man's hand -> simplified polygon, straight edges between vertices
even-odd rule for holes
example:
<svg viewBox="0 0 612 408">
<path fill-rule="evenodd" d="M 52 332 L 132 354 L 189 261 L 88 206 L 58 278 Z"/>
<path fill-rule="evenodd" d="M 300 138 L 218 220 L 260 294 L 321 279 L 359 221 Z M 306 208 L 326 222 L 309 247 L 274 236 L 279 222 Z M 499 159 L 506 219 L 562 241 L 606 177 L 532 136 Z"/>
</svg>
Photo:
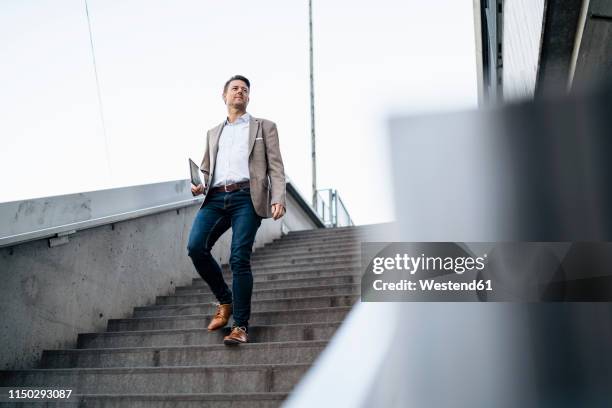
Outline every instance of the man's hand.
<svg viewBox="0 0 612 408">
<path fill-rule="evenodd" d="M 192 184 L 191 187 L 191 189 L 192 195 L 196 196 L 202 194 L 204 191 L 204 187 L 201 183 L 197 186 L 196 186 Z"/>
<path fill-rule="evenodd" d="M 282 217 L 285 213 L 285 209 L 283 205 L 281 204 L 275 203 L 277 204 L 272 204 L 271 208 L 272 212 L 272 216 L 274 220 L 276 220 Z"/>
</svg>

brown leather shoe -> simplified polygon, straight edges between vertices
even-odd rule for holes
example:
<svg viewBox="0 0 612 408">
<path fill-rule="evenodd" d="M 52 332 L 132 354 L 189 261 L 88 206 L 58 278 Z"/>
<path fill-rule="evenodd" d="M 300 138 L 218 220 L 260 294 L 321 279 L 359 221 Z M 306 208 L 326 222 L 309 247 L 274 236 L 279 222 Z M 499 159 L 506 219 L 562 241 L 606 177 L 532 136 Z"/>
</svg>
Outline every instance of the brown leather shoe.
<svg viewBox="0 0 612 408">
<path fill-rule="evenodd" d="M 230 334 L 224 337 L 224 345 L 235 345 L 248 342 L 248 336 L 245 327 L 234 326 Z"/>
<path fill-rule="evenodd" d="M 215 315 L 208 326 L 208 330 L 211 331 L 217 330 L 227 325 L 227 324 L 232 313 L 232 304 L 220 304 L 217 308 L 216 314 Z"/>
</svg>

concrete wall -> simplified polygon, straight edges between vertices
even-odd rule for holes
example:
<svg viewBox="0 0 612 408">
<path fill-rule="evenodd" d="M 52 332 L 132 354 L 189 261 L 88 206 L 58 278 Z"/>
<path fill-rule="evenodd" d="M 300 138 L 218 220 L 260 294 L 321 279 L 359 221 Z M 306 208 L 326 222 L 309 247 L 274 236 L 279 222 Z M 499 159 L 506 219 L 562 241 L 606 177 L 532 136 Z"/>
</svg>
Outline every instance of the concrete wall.
<svg viewBox="0 0 612 408">
<path fill-rule="evenodd" d="M 0 367 L 7 369 L 31 367 L 35 366 L 43 349 L 75 347 L 78 332 L 104 331 L 109 318 L 128 317 L 133 306 L 153 304 L 155 296 L 170 293 L 176 285 L 187 284 L 194 274 L 185 250 L 191 220 L 197 207 L 193 206 L 180 210 L 176 210 L 81 231 L 72 236 L 67 244 L 49 249 L 46 238 L 0 249 L 0 319 L 2 330 L 0 336 Z"/>
<path fill-rule="evenodd" d="M 308 217 L 306 215 L 302 209 L 301 209 L 296 200 L 291 194 L 287 194 L 287 216 L 282 219 L 285 226 L 285 232 L 302 230 L 313 229 L 314 225 L 313 221 Z"/>
<path fill-rule="evenodd" d="M 177 285 L 188 285 L 197 274 L 187 255 L 186 247 L 191 224 L 200 205 L 191 206 L 83 230 L 71 235 L 68 244 L 50 248 L 47 239 L 41 239 L 0 249 L 0 353 L 0 369 L 13 369 L 35 367 L 38 363 L 42 349 L 75 348 L 78 333 L 104 331 L 109 318 L 122 318 L 131 316 L 133 307 L 153 304 L 156 296 L 172 293 Z M 288 197 L 288 214 L 279 221 L 264 220 L 256 238 L 255 247 L 260 247 L 289 231 L 315 228 L 315 224 L 298 205 L 294 198 Z M 213 252 L 221 263 L 228 263 L 231 230 L 221 237 Z"/>
</svg>

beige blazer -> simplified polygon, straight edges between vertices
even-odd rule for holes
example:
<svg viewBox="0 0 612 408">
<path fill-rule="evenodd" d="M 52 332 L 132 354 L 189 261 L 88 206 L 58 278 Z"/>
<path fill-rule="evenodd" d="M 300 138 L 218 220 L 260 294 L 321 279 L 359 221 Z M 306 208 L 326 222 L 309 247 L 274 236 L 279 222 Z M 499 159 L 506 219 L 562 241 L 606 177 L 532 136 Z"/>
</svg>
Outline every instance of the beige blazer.
<svg viewBox="0 0 612 408">
<path fill-rule="evenodd" d="M 280 151 L 277 128 L 275 123 L 265 119 L 255 118 L 251 116 L 249 126 L 249 149 L 248 164 L 250 176 L 250 193 L 254 208 L 258 215 L 265 218 L 271 217 L 271 204 L 280 203 L 286 208 L 286 192 L 284 168 Z M 213 178 L 219 141 L 225 121 L 207 132 L 207 141 L 204 156 L 200 168 L 204 175 L 205 192 L 206 196 L 203 205 L 206 203 L 208 189 Z"/>
</svg>

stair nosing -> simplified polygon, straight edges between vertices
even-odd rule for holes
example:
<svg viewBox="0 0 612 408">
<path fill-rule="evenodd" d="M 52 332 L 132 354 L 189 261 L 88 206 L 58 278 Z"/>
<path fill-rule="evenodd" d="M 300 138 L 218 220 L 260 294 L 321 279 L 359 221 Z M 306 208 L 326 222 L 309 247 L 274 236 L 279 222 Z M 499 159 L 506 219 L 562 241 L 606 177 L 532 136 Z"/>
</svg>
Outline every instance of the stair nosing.
<svg viewBox="0 0 612 408">
<path fill-rule="evenodd" d="M 271 272 L 253 273 L 253 278 L 261 277 L 265 277 L 271 275 L 288 275 L 301 273 L 318 272 L 331 272 L 340 270 L 344 269 L 353 270 L 360 269 L 356 265 L 352 266 L 341 267 L 335 266 L 331 268 L 319 269 L 321 268 L 314 268 L 310 270 L 295 271 L 283 272 Z M 193 280 L 203 281 L 202 277 L 196 277 L 191 279 Z M 223 271 L 223 275 L 230 275 L 231 277 L 231 272 L 227 271 Z M 259 282 L 265 282 L 270 280 L 265 280 L 263 281 L 256 281 Z M 278 279 L 278 280 L 286 280 L 284 279 Z M 273 280 L 277 280 L 277 279 L 272 279 Z"/>
<path fill-rule="evenodd" d="M 284 265 L 280 265 L 266 266 L 258 265 L 255 267 L 252 266 L 251 269 L 254 277 L 257 271 L 264 270 L 268 271 L 276 269 L 285 269 L 305 267 L 311 267 L 313 268 L 328 265 L 336 266 L 339 265 L 346 264 L 346 267 L 361 267 L 361 263 L 360 259 L 352 262 L 337 261 L 333 262 L 324 262 L 312 263 L 301 265 L 290 264 Z M 274 273 L 272 272 L 265 272 L 268 273 Z M 299 272 L 298 270 L 293 272 Z"/>
<path fill-rule="evenodd" d="M 125 347 L 86 348 L 86 349 L 73 348 L 67 349 L 49 349 L 43 350 L 44 353 L 53 354 L 77 354 L 98 353 L 105 352 L 109 353 L 118 352 L 126 353 L 143 352 L 149 352 L 157 350 L 199 350 L 203 349 L 218 350 L 227 350 L 227 346 L 223 344 L 203 344 L 199 345 L 162 346 Z M 242 344 L 239 349 L 263 348 L 267 347 L 290 348 L 294 346 L 300 347 L 315 346 L 326 346 L 330 340 L 297 340 L 293 341 L 258 342 Z"/>
<path fill-rule="evenodd" d="M 119 335 L 123 336 L 125 335 L 160 334 L 162 333 L 175 334 L 187 332 L 201 332 L 212 333 L 206 329 L 208 328 L 179 328 L 175 329 L 157 329 L 114 331 L 92 332 L 79 333 L 80 336 Z M 339 325 L 343 323 L 343 319 L 338 321 L 328 322 L 316 322 L 294 323 L 286 323 L 264 324 L 250 325 L 250 330 L 257 328 L 282 327 L 293 326 L 318 326 Z M 264 342 L 256 342 L 259 343 L 266 343 Z"/>
<path fill-rule="evenodd" d="M 134 307 L 134 311 L 153 310 L 160 310 L 176 308 L 211 305 L 216 305 L 219 303 L 216 301 L 209 302 L 184 303 L 176 304 L 158 305 L 142 306 Z M 310 300 L 317 299 L 334 298 L 339 297 L 352 296 L 359 297 L 359 294 L 335 294 L 333 295 L 320 295 L 316 296 L 294 297 L 280 298 L 270 299 L 252 300 L 252 304 L 256 302 L 272 302 L 292 300 L 300 299 Z M 258 311 L 256 310 L 252 310 L 252 314 Z"/>
<path fill-rule="evenodd" d="M 293 282 L 291 281 L 301 282 L 309 280 L 325 279 L 332 278 L 343 278 L 361 276 L 357 274 L 344 274 L 342 275 L 337 275 L 322 277 L 317 276 L 313 277 L 307 277 L 288 279 L 279 279 L 275 280 L 259 281 L 253 283 L 255 284 L 260 283 L 277 282 Z M 175 286 L 175 290 L 184 290 L 197 288 L 202 287 L 208 287 L 204 285 L 197 285 L 195 288 L 193 283 L 190 285 L 185 285 Z M 309 287 L 308 285 L 303 287 Z"/>
<path fill-rule="evenodd" d="M 346 250 L 341 250 L 335 249 L 322 250 L 325 252 L 299 251 L 291 255 L 293 256 L 306 258 L 314 256 L 320 256 L 324 254 L 332 256 L 342 256 L 346 254 L 350 254 L 361 255 L 361 249 L 355 249 L 347 246 Z M 286 254 L 282 253 L 280 254 L 276 252 L 265 252 L 262 250 L 257 250 L 257 249 L 253 251 L 251 259 L 256 258 L 283 258 Z"/>
<path fill-rule="evenodd" d="M 358 257 L 361 255 L 361 251 L 349 250 L 351 251 L 345 251 L 332 252 L 318 253 L 294 254 L 290 259 L 298 259 L 303 260 L 307 259 L 328 257 L 335 258 Z M 265 256 L 260 254 L 253 259 L 256 252 L 253 252 L 253 256 L 251 258 L 251 262 L 263 262 L 272 260 L 283 259 L 288 258 L 283 254 L 275 254 L 273 255 L 269 254 Z"/>
<path fill-rule="evenodd" d="M 289 392 L 256 392 L 252 393 L 244 392 L 228 392 L 224 393 L 191 393 L 169 394 L 154 393 L 140 394 L 71 394 L 77 398 L 98 398 L 119 399 L 142 398 L 184 399 L 188 400 L 192 399 L 205 398 L 225 400 L 229 400 L 236 399 L 236 396 L 257 400 L 260 399 L 267 399 L 264 397 L 273 397 L 271 399 L 287 398 L 285 397 L 289 395 Z"/>
<path fill-rule="evenodd" d="M 253 290 L 252 293 L 267 293 L 275 291 L 279 291 L 290 290 L 292 291 L 301 290 L 305 288 L 311 289 L 334 288 L 352 286 L 360 286 L 360 283 L 343 283 L 341 284 L 321 285 L 317 286 L 299 287 L 275 288 L 261 289 L 257 290 Z M 185 294 L 163 295 L 157 296 L 157 298 L 166 298 L 177 297 L 177 298 L 189 296 L 209 295 L 213 293 L 201 293 L 199 294 Z M 291 298 L 294 299 L 302 299 L 300 298 Z M 257 301 L 254 298 L 253 301 Z"/>
<path fill-rule="evenodd" d="M 312 363 L 268 363 L 266 364 L 227 364 L 183 366 L 144 367 L 97 367 L 51 368 L 39 368 L 11 370 L 0 370 L 0 372 L 22 373 L 59 372 L 57 373 L 72 372 L 78 372 L 93 373 L 97 372 L 104 373 L 111 373 L 115 371 L 122 373 L 128 372 L 133 375 L 134 371 L 151 372 L 170 370 L 175 371 L 183 371 L 207 369 L 230 369 L 238 367 L 242 367 L 246 370 L 250 368 L 261 369 L 281 367 L 307 367 L 312 365 Z"/>
<path fill-rule="evenodd" d="M 215 314 L 192 314 L 190 315 L 166 316 L 146 316 L 134 318 L 124 318 L 110 319 L 107 321 L 120 322 L 127 322 L 139 320 L 149 321 L 154 320 L 182 320 L 208 318 Z M 277 314 L 306 312 L 317 311 L 325 311 L 329 310 L 333 311 L 345 309 L 349 310 L 354 306 L 336 306 L 313 308 L 287 309 L 272 311 L 251 312 L 251 316 L 257 314 L 261 315 L 266 314 Z"/>
</svg>

